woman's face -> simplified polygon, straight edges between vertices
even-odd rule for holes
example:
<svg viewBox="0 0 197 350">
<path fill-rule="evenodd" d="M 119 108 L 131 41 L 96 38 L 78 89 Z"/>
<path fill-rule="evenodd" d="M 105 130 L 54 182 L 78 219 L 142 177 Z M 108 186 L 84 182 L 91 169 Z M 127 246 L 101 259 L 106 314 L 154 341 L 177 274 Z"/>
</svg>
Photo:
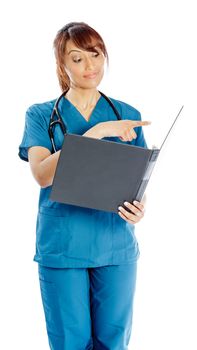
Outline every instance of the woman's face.
<svg viewBox="0 0 197 350">
<path fill-rule="evenodd" d="M 65 63 L 65 70 L 70 80 L 70 87 L 77 87 L 89 89 L 97 87 L 102 79 L 104 73 L 104 69 L 105 57 L 103 53 L 99 47 L 95 46 L 95 48 L 99 53 L 93 52 L 85 51 L 75 46 L 75 44 L 70 40 L 66 44 Z"/>
</svg>

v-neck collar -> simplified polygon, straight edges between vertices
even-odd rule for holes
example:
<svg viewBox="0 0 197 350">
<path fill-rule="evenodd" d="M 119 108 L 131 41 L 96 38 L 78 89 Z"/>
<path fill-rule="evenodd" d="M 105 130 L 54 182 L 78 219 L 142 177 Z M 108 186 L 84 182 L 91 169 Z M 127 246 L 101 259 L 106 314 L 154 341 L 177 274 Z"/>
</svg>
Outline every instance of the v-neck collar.
<svg viewBox="0 0 197 350">
<path fill-rule="evenodd" d="M 102 101 L 103 97 L 102 94 L 97 101 L 96 104 L 93 109 L 90 115 L 88 120 L 84 117 L 80 111 L 75 107 L 73 103 L 68 100 L 67 98 L 63 97 L 63 104 L 64 104 L 68 107 L 79 116 L 80 116 L 85 123 L 90 124 L 95 113 L 95 112 Z"/>
</svg>

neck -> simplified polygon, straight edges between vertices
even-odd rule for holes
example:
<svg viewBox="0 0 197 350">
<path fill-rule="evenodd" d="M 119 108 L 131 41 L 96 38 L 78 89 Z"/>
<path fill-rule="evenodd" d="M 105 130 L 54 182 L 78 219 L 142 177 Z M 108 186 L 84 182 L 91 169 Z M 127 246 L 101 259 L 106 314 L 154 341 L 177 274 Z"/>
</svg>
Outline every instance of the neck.
<svg viewBox="0 0 197 350">
<path fill-rule="evenodd" d="M 79 89 L 71 87 L 67 93 L 66 94 L 66 98 L 71 101 L 74 105 L 79 107 L 85 110 L 86 109 L 95 105 L 98 100 L 100 96 L 99 92 L 95 88 L 93 89 Z"/>
</svg>

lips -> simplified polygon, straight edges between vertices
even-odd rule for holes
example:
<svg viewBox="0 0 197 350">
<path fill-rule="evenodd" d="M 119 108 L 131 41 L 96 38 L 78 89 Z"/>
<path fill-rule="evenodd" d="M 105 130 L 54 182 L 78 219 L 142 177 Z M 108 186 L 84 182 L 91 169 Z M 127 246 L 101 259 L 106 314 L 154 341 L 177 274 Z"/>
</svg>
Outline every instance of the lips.
<svg viewBox="0 0 197 350">
<path fill-rule="evenodd" d="M 89 74 L 83 76 L 85 77 L 83 78 L 92 79 L 96 77 L 98 73 L 96 72 L 92 73 Z"/>
</svg>

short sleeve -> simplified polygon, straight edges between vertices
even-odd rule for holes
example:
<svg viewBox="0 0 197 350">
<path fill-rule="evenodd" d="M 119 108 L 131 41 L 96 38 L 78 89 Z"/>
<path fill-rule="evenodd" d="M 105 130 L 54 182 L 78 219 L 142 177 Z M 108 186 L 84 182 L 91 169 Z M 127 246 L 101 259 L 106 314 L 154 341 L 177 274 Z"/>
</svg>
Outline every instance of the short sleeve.
<svg viewBox="0 0 197 350">
<path fill-rule="evenodd" d="M 29 107 L 26 112 L 25 119 L 25 123 L 23 135 L 21 144 L 19 146 L 19 152 L 18 154 L 21 159 L 25 161 L 28 161 L 28 148 L 34 146 L 41 146 L 47 148 L 51 151 L 51 145 L 50 138 L 48 132 L 48 128 L 46 120 L 43 115 L 43 113 L 39 105 L 36 104 Z"/>
</svg>

